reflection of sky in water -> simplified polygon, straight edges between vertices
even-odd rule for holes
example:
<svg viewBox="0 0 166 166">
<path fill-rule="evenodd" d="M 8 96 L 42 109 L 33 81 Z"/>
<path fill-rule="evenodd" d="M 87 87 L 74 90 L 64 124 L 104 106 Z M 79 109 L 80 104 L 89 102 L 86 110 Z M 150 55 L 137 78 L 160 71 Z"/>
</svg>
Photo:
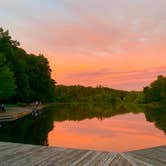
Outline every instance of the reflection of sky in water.
<svg viewBox="0 0 166 166">
<path fill-rule="evenodd" d="M 48 142 L 49 146 L 56 146 L 76 148 L 92 149 L 96 150 L 111 151 L 125 151 L 139 149 L 166 144 L 166 138 L 163 132 L 155 127 L 153 123 L 147 122 L 143 113 L 138 114 L 128 113 L 129 114 L 119 115 L 109 118 L 103 120 L 99 120 L 95 118 L 89 120 L 83 120 L 79 122 L 77 121 L 73 121 L 55 122 L 53 130 L 48 134 Z"/>
</svg>

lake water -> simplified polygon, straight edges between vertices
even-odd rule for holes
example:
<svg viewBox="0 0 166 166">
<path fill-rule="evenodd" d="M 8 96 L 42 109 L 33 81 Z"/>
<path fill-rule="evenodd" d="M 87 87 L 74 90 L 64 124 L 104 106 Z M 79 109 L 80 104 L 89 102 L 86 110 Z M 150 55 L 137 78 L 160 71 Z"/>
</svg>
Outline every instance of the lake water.
<svg viewBox="0 0 166 166">
<path fill-rule="evenodd" d="M 119 152 L 123 151 L 127 151 L 145 148 L 162 145 L 166 145 L 166 137 L 165 133 L 166 129 L 166 115 L 165 110 L 161 109 L 157 110 L 146 110 L 141 108 L 135 107 L 127 107 L 122 106 L 118 107 L 116 106 L 102 105 L 77 105 L 73 106 L 69 105 L 57 105 L 59 106 L 50 107 L 37 118 L 29 116 L 18 120 L 17 121 L 4 124 L 0 129 L 0 141 L 20 142 L 23 143 L 36 144 L 63 147 L 83 149 L 88 149 L 104 151 L 115 151 Z"/>
</svg>

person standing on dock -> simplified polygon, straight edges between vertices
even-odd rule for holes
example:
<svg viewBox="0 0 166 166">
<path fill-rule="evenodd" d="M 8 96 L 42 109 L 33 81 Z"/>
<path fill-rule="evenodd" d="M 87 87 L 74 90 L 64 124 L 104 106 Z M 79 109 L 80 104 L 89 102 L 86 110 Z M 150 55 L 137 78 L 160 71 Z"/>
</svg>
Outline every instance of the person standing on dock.
<svg viewBox="0 0 166 166">
<path fill-rule="evenodd" d="M 37 108 L 38 104 L 38 101 L 36 100 L 35 105 Z"/>
<path fill-rule="evenodd" d="M 35 103 L 36 109 L 40 104 L 40 103 L 37 99 Z"/>
</svg>

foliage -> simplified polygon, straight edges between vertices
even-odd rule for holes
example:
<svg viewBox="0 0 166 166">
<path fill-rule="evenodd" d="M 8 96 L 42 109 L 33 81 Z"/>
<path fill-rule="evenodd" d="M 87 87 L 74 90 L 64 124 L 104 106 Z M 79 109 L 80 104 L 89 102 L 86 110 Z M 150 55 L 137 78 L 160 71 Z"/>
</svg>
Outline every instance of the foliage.
<svg viewBox="0 0 166 166">
<path fill-rule="evenodd" d="M 49 100 L 53 97 L 54 93 L 55 81 L 51 79 L 51 70 L 48 61 L 43 55 L 39 55 L 37 56 L 33 54 L 30 54 L 26 53 L 26 51 L 19 47 L 19 42 L 17 41 L 12 40 L 11 36 L 10 36 L 8 31 L 4 31 L 1 27 L 0 30 L 0 52 L 3 56 L 4 57 L 0 56 L 0 65 L 5 65 L 1 71 L 0 75 L 2 80 L 1 81 L 5 78 L 11 80 L 11 84 L 15 82 L 16 86 L 12 86 L 16 87 L 15 91 L 15 95 L 9 95 L 11 100 L 15 100 L 23 102 L 28 102 L 34 100 L 40 100 L 44 101 Z M 10 89 L 3 91 L 3 96 L 7 95 L 8 92 L 9 94 Z M 8 87 L 12 87 L 11 85 L 6 85 L 6 89 Z M 10 94 L 14 94 L 12 89 Z M 6 76 L 2 76 L 2 74 L 4 75 Z"/>
<path fill-rule="evenodd" d="M 15 81 L 13 75 L 13 74 L 7 66 L 3 66 L 5 67 L 0 68 L 0 100 L 3 101 L 1 100 L 6 100 L 10 98 L 11 96 L 15 94 L 15 87 L 16 89 Z"/>
<path fill-rule="evenodd" d="M 166 136 L 166 115 L 165 111 L 166 113 L 165 105 L 160 105 L 157 107 L 153 107 L 149 106 L 151 107 L 147 106 L 145 107 L 146 109 L 144 113 L 146 117 L 147 121 L 154 122 L 155 126 L 164 131 L 164 132 Z"/>
<path fill-rule="evenodd" d="M 143 92 L 144 96 L 144 102 L 146 103 L 157 102 L 166 103 L 166 77 L 165 77 L 161 75 L 162 76 L 158 76 L 157 80 L 151 83 L 150 86 L 144 88 Z"/>
<path fill-rule="evenodd" d="M 126 103 L 142 103 L 143 101 L 143 96 L 142 92 L 136 91 L 132 91 L 130 92 L 125 96 L 124 101 Z"/>
<path fill-rule="evenodd" d="M 64 103 L 75 102 L 91 102 L 89 103 L 101 102 L 114 103 L 119 102 L 119 103 L 123 101 L 124 97 L 126 96 L 128 92 L 119 90 L 116 90 L 109 88 L 99 86 L 101 87 L 92 88 L 94 87 L 86 87 L 77 85 L 75 86 L 71 86 L 57 85 L 55 91 L 55 101 Z"/>
</svg>

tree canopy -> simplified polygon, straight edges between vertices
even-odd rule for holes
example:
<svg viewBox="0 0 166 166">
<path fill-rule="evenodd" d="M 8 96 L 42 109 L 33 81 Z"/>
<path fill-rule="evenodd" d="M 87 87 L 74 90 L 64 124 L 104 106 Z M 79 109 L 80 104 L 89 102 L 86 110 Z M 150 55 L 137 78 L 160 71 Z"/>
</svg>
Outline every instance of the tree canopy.
<svg viewBox="0 0 166 166">
<path fill-rule="evenodd" d="M 159 102 L 166 103 L 166 77 L 165 77 L 161 75 L 159 76 L 158 76 L 157 80 L 156 80 L 150 84 L 150 86 L 145 87 L 143 91 L 144 96 L 144 100 L 146 103 L 155 102 Z"/>
<path fill-rule="evenodd" d="M 0 56 L 0 100 L 8 100 L 11 96 L 15 94 L 16 85 L 15 82 L 14 74 L 5 63 L 5 61 L 6 61 L 4 56 L 1 53 Z"/>
<path fill-rule="evenodd" d="M 41 55 L 28 54 L 24 49 L 20 48 L 19 43 L 18 41 L 12 40 L 11 36 L 10 36 L 8 31 L 4 31 L 1 27 L 0 29 L 0 83 L 1 87 L 0 92 L 0 99 L 11 99 L 9 100 L 28 102 L 35 100 L 40 100 L 44 101 L 48 100 L 52 98 L 54 94 L 55 81 L 51 78 L 51 71 L 48 60 L 42 55 L 40 54 Z M 6 84 L 2 83 L 4 82 L 9 82 Z"/>
<path fill-rule="evenodd" d="M 57 87 L 56 85 L 55 92 L 55 100 L 58 102 L 89 102 L 93 103 L 98 102 L 103 102 L 114 103 L 123 101 L 124 97 L 129 93 L 127 91 L 117 90 L 116 90 L 109 88 L 100 86 L 95 88 L 93 87 L 86 87 L 78 85 L 69 86 L 59 85 Z"/>
</svg>

